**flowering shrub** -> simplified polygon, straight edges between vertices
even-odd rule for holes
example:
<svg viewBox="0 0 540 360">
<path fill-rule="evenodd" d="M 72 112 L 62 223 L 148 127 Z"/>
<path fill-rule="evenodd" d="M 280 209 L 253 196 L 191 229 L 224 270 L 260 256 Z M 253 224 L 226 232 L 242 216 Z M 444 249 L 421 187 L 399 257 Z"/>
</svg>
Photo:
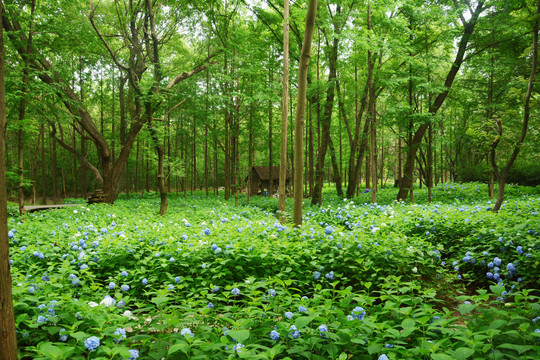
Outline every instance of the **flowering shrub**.
<svg viewBox="0 0 540 360">
<path fill-rule="evenodd" d="M 379 191 L 380 204 L 370 204 L 371 192 L 349 201 L 325 193 L 323 208 L 305 207 L 304 225 L 299 230 L 278 222 L 273 208 L 278 200 L 267 198 L 251 198 L 248 206 L 242 197 L 238 207 L 217 198 L 170 198 L 168 215 L 158 217 L 159 200 L 155 197 L 117 201 L 114 206 L 98 204 L 27 215 L 24 221 L 16 216 L 9 219 L 13 288 L 20 358 L 109 359 L 229 359 L 238 358 L 285 359 L 454 359 L 537 358 L 540 353 L 540 313 L 538 285 L 540 219 L 537 212 L 540 196 L 527 188 L 509 186 L 509 196 L 500 214 L 493 214 L 478 184 L 445 184 L 433 189 L 435 204 L 426 204 L 423 191 L 415 191 L 416 205 L 393 202 L 394 190 Z"/>
</svg>

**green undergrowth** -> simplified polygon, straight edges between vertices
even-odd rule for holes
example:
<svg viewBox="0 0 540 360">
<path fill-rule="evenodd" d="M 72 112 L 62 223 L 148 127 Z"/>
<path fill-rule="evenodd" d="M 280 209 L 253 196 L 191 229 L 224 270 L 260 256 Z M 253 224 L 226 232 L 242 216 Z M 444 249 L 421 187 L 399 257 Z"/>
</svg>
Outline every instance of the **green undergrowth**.
<svg viewBox="0 0 540 360">
<path fill-rule="evenodd" d="M 260 197 L 239 197 L 239 206 L 217 197 L 170 195 L 168 214 L 159 217 L 159 198 L 152 194 L 123 196 L 112 205 L 94 204 L 29 214 L 24 219 L 15 215 L 9 220 L 14 301 L 20 354 L 21 359 L 224 359 L 377 359 L 385 355 L 390 359 L 537 359 L 540 353 L 540 315 L 538 275 L 540 256 L 540 197 L 538 189 L 509 185 L 505 205 L 498 214 L 491 213 L 491 202 L 485 195 L 484 184 L 441 184 L 433 190 L 433 203 L 428 204 L 425 190 L 415 190 L 416 204 L 394 202 L 395 189 L 383 189 L 378 193 L 379 204 L 372 204 L 369 191 L 353 199 L 340 199 L 327 190 L 321 208 L 304 204 L 304 224 L 299 230 L 275 220 L 277 199 Z"/>
</svg>

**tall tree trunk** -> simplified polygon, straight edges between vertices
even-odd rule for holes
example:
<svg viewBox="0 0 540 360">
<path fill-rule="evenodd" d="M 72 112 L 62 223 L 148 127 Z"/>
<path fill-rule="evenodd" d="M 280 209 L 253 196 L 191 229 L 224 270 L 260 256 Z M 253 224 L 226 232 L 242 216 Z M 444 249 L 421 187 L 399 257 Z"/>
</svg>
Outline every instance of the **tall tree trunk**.
<svg viewBox="0 0 540 360">
<path fill-rule="evenodd" d="M 324 112 L 321 123 L 321 141 L 319 145 L 319 151 L 316 169 L 316 181 L 311 203 L 314 205 L 318 204 L 320 206 L 322 202 L 322 191 L 324 179 L 324 171 L 325 157 L 330 139 L 330 131 L 332 114 L 335 94 L 335 86 L 333 82 L 336 78 L 336 65 L 339 40 L 336 36 L 333 40 L 333 45 L 329 50 L 329 67 L 328 84 L 329 84 L 326 96 L 326 100 L 324 108 Z"/>
<path fill-rule="evenodd" d="M 17 137 L 18 147 L 18 176 L 19 180 L 18 185 L 18 197 L 19 211 L 21 215 L 25 215 L 24 202 L 24 188 L 23 190 L 24 180 L 24 121 L 26 105 L 26 97 L 28 84 L 30 65 L 28 64 L 28 60 L 25 56 L 24 61 L 24 66 L 22 84 L 22 95 L 19 102 L 19 113 Z M 28 42 L 26 50 L 26 55 L 29 56 L 31 48 L 33 35 L 33 19 L 35 8 L 35 0 L 32 0 L 31 5 L 31 18 L 28 35 Z"/>
<path fill-rule="evenodd" d="M 311 102 L 309 109 L 310 114 L 309 118 L 308 133 L 309 138 L 308 141 L 309 142 L 308 146 L 309 152 L 308 167 L 308 175 L 309 191 L 308 196 L 312 196 L 314 185 L 314 157 L 315 159 L 314 152 L 314 140 L 313 135 L 314 137 L 313 126 L 313 114 L 312 109 L 313 105 Z"/>
<path fill-rule="evenodd" d="M 540 0 L 538 0 L 537 5 L 536 16 L 533 29 L 533 45 L 532 62 L 527 91 L 524 102 L 523 119 L 522 127 L 520 135 L 515 145 L 512 153 L 499 177 L 499 184 L 497 198 L 496 202 L 493 208 L 493 212 L 498 212 L 502 205 L 504 198 L 504 191 L 508 175 L 511 168 L 519 153 L 527 132 L 530 115 L 530 102 L 533 90 L 537 68 L 538 58 L 538 45 L 540 14 Z"/>
<path fill-rule="evenodd" d="M 370 140 L 371 138 L 370 155 L 371 185 L 372 203 L 376 203 L 377 187 L 378 182 L 377 175 L 377 154 L 376 131 L 376 100 L 373 79 L 373 73 L 374 65 L 373 56 L 371 50 L 368 50 L 368 80 L 367 82 L 368 86 L 369 100 L 368 105 L 369 119 L 371 123 L 370 128 Z M 371 17 L 371 8 L 368 3 L 368 10 L 367 23 L 368 31 L 372 30 Z"/>
<path fill-rule="evenodd" d="M 338 163 L 336 153 L 332 139 L 330 137 L 328 145 L 330 149 L 331 160 L 333 173 L 333 179 L 335 183 L 337 194 L 337 196 L 342 197 L 343 197 L 343 192 L 341 174 Z"/>
<path fill-rule="evenodd" d="M 279 189 L 279 202 L 278 206 L 280 215 L 279 215 L 282 222 L 286 220 L 285 208 L 286 190 L 287 153 L 287 141 L 288 119 L 288 105 L 289 67 L 289 0 L 284 0 L 284 25 L 283 48 L 283 79 L 282 102 L 282 120 L 281 133 L 280 156 Z"/>
<path fill-rule="evenodd" d="M 37 188 L 38 180 L 37 176 L 38 168 L 38 161 L 39 157 L 37 154 L 39 153 L 40 149 L 40 142 L 44 142 L 44 124 L 42 123 L 41 125 L 39 134 L 37 139 L 35 152 L 36 156 L 34 157 L 34 161 L 32 167 L 33 178 L 32 193 L 32 204 L 36 205 L 37 201 Z"/>
<path fill-rule="evenodd" d="M 41 192 L 42 204 L 47 204 L 46 193 L 46 161 L 45 157 L 46 151 L 46 146 L 45 139 L 43 139 L 42 149 L 41 154 Z"/>
<path fill-rule="evenodd" d="M 52 191 L 53 203 L 57 204 L 57 165 L 56 142 L 53 140 L 51 140 L 51 154 L 52 184 Z"/>
<path fill-rule="evenodd" d="M 295 118 L 295 151 L 294 162 L 295 162 L 293 217 L 293 222 L 296 227 L 300 227 L 302 223 L 303 189 L 303 153 L 304 131 L 304 123 L 306 99 L 307 81 L 307 75 L 311 50 L 318 0 L 310 0 L 307 12 L 305 30 L 299 67 L 298 82 L 297 108 Z"/>
<path fill-rule="evenodd" d="M 9 244 L 7 219 L 6 166 L 6 111 L 4 71 L 5 57 L 5 51 L 3 37 L 2 16 L 0 16 L 0 360 L 16 360 L 18 356 L 12 293 L 12 281 L 9 256 Z M 0 14 L 3 10 L 3 2 L 0 2 Z"/>
<path fill-rule="evenodd" d="M 269 170 L 269 189 L 268 189 L 270 196 L 274 196 L 273 187 L 274 184 L 272 166 L 273 168 L 273 132 L 272 134 L 273 106 L 271 98 L 269 101 L 269 123 L 268 127 L 269 147 L 268 146 L 269 154 L 268 168 Z M 273 79 L 272 70 L 269 66 L 269 88 L 271 88 Z M 272 58 L 272 50 L 269 57 Z"/>
</svg>

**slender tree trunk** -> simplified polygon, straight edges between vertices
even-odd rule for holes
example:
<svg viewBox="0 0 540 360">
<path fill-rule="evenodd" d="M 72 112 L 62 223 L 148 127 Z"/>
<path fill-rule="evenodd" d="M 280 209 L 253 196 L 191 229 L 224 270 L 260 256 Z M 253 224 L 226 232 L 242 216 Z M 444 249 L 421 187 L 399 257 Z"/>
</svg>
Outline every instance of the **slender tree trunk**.
<svg viewBox="0 0 540 360">
<path fill-rule="evenodd" d="M 249 123 L 249 127 L 248 160 L 248 170 L 247 193 L 247 202 L 249 205 L 251 194 L 252 189 L 252 185 L 253 178 L 252 180 L 253 156 L 253 117 L 254 107 L 253 102 L 250 106 Z"/>
<path fill-rule="evenodd" d="M 538 58 L 538 45 L 540 14 L 540 0 L 538 0 L 537 3 L 536 17 L 533 29 L 533 45 L 532 62 L 527 91 L 524 102 L 523 121 L 520 136 L 515 145 L 512 153 L 499 177 L 499 183 L 497 199 L 492 211 L 497 213 L 500 209 L 504 200 L 504 191 L 508 175 L 511 168 L 519 153 L 527 132 L 530 115 L 530 102 L 533 90 L 537 68 Z"/>
<path fill-rule="evenodd" d="M 331 160 L 333 172 L 333 179 L 335 183 L 337 194 L 337 196 L 342 197 L 343 197 L 343 192 L 341 175 L 337 159 L 335 148 L 332 140 L 330 137 L 329 141 L 329 145 L 328 143 L 330 150 Z"/>
<path fill-rule="evenodd" d="M 52 180 L 52 189 L 53 203 L 56 204 L 58 199 L 57 198 L 57 164 L 56 143 L 53 139 L 51 142 L 51 158 Z"/>
<path fill-rule="evenodd" d="M 17 137 L 18 149 L 18 176 L 19 180 L 18 185 L 18 197 L 19 211 L 21 215 L 25 215 L 24 202 L 24 188 L 23 190 L 24 180 L 24 121 L 26 105 L 26 98 L 30 67 L 26 58 L 25 57 L 22 84 L 22 95 L 19 102 L 19 113 Z M 35 0 L 32 0 L 31 5 L 31 19 L 29 27 L 28 42 L 26 50 L 26 53 L 29 57 L 33 36 L 33 19 L 35 8 Z"/>
<path fill-rule="evenodd" d="M 368 50 L 368 69 L 370 70 L 368 73 L 368 85 L 369 101 L 368 106 L 369 118 L 371 123 L 370 128 L 370 136 L 371 140 L 370 153 L 370 160 L 371 164 L 370 168 L 371 172 L 371 185 L 372 203 L 376 203 L 377 189 L 378 180 L 377 177 L 377 154 L 376 131 L 376 100 L 373 79 L 373 73 L 374 65 L 373 56 L 370 50 Z M 372 30 L 371 19 L 371 8 L 368 3 L 368 22 L 367 20 L 368 30 Z"/>
<path fill-rule="evenodd" d="M 328 83 L 330 84 L 327 91 L 326 99 L 323 116 L 321 124 L 321 141 L 319 145 L 319 151 L 316 169 L 316 181 L 314 191 L 312 197 L 312 205 L 318 204 L 320 206 L 322 202 L 322 191 L 324 179 L 324 170 L 325 158 L 330 138 L 330 132 L 332 113 L 335 94 L 335 86 L 333 82 L 336 78 L 336 65 L 339 40 L 336 36 L 333 40 L 333 45 L 331 49 L 329 49 L 329 68 Z"/>
<path fill-rule="evenodd" d="M 279 210 L 281 222 L 285 222 L 286 218 L 285 210 L 286 188 L 287 152 L 287 141 L 288 119 L 288 105 L 289 67 L 289 0 L 284 0 L 284 26 L 283 49 L 283 80 L 282 103 L 282 116 L 281 133 L 280 156 L 279 189 Z"/>
<path fill-rule="evenodd" d="M 0 360 L 16 360 L 18 356 L 12 293 L 12 282 L 9 255 L 9 244 L 7 219 L 6 166 L 6 115 L 5 86 L 4 75 L 5 53 L 3 38 L 2 16 L 0 16 Z M 0 2 L 0 15 L 3 11 L 3 2 Z"/>
<path fill-rule="evenodd" d="M 318 2 L 318 0 L 310 0 L 309 3 L 306 18 L 306 23 L 304 36 L 299 67 L 297 105 L 295 120 L 295 155 L 294 159 L 295 163 L 294 190 L 293 222 L 296 227 L 300 227 L 302 223 L 303 189 L 303 153 L 304 131 L 304 121 L 306 100 L 307 80 L 307 71 L 308 71 L 312 40 Z"/>
<path fill-rule="evenodd" d="M 268 189 L 270 196 L 274 195 L 273 187 L 274 183 L 273 174 L 273 137 L 272 129 L 273 123 L 272 125 L 273 119 L 273 106 L 271 98 L 268 104 L 269 108 L 268 112 L 269 120 L 268 130 L 269 146 L 268 148 L 269 152 L 269 159 L 268 163 L 269 175 L 269 189 Z M 269 88 L 271 88 L 273 79 L 272 72 L 273 71 L 269 66 Z M 272 55 L 272 51 L 270 51 L 270 58 Z"/>
<path fill-rule="evenodd" d="M 41 192 L 42 204 L 47 204 L 46 193 L 46 158 L 45 160 L 46 146 L 45 139 L 43 139 L 43 144 L 41 154 Z"/>
</svg>

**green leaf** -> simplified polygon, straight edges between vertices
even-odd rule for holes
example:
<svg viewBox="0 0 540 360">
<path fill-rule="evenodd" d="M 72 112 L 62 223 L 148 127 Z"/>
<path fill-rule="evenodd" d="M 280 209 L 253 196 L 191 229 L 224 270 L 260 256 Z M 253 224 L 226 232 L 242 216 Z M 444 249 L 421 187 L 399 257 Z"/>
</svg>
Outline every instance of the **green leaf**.
<svg viewBox="0 0 540 360">
<path fill-rule="evenodd" d="M 298 318 L 297 318 L 295 322 L 295 326 L 299 329 L 304 327 L 309 324 L 312 320 L 312 318 L 311 317 L 303 316 Z"/>
<path fill-rule="evenodd" d="M 83 332 L 76 332 L 74 333 L 70 333 L 70 335 L 79 341 L 84 341 L 89 335 Z"/>
<path fill-rule="evenodd" d="M 470 304 L 461 304 L 458 308 L 462 316 L 463 315 L 469 313 L 473 310 L 475 309 L 476 305 Z"/>
<path fill-rule="evenodd" d="M 242 343 L 249 338 L 250 335 L 249 330 L 229 330 L 228 335 L 232 337 L 236 342 Z"/>
<path fill-rule="evenodd" d="M 59 359 L 64 358 L 63 351 L 57 347 L 50 343 L 45 343 L 39 347 L 39 352 L 43 355 L 47 356 L 53 359 Z"/>
<path fill-rule="evenodd" d="M 189 346 L 187 343 L 183 342 L 179 342 L 171 346 L 168 351 L 168 355 L 170 355 L 176 352 L 181 351 L 185 354 L 187 355 L 189 351 Z"/>
<path fill-rule="evenodd" d="M 526 345 L 522 345 L 510 344 L 506 343 L 498 346 L 500 348 L 510 349 L 513 350 L 517 351 L 520 355 L 534 348 L 532 347 L 534 346 Z"/>
<path fill-rule="evenodd" d="M 454 358 L 446 354 L 431 354 L 431 356 L 432 360 L 454 360 Z"/>
<path fill-rule="evenodd" d="M 495 329 L 497 329 L 503 326 L 507 323 L 505 320 L 497 319 L 499 320 L 495 320 L 490 324 L 490 328 Z"/>
<path fill-rule="evenodd" d="M 378 353 L 383 347 L 383 345 L 381 344 L 373 344 L 369 346 L 368 347 L 368 353 L 371 354 Z"/>
<path fill-rule="evenodd" d="M 163 304 L 167 303 L 170 299 L 167 297 L 153 297 L 155 298 L 151 299 L 151 302 L 155 303 L 158 307 Z"/>
<path fill-rule="evenodd" d="M 460 347 L 454 351 L 454 358 L 457 360 L 466 359 L 473 355 L 475 351 L 473 349 L 462 347 Z"/>
<path fill-rule="evenodd" d="M 496 285 L 490 285 L 490 290 L 495 294 L 499 295 L 503 292 L 505 288 L 504 286 Z"/>
<path fill-rule="evenodd" d="M 408 319 L 404 319 L 401 324 L 404 329 L 413 328 L 415 327 L 415 320 L 411 318 L 406 318 Z"/>
</svg>

